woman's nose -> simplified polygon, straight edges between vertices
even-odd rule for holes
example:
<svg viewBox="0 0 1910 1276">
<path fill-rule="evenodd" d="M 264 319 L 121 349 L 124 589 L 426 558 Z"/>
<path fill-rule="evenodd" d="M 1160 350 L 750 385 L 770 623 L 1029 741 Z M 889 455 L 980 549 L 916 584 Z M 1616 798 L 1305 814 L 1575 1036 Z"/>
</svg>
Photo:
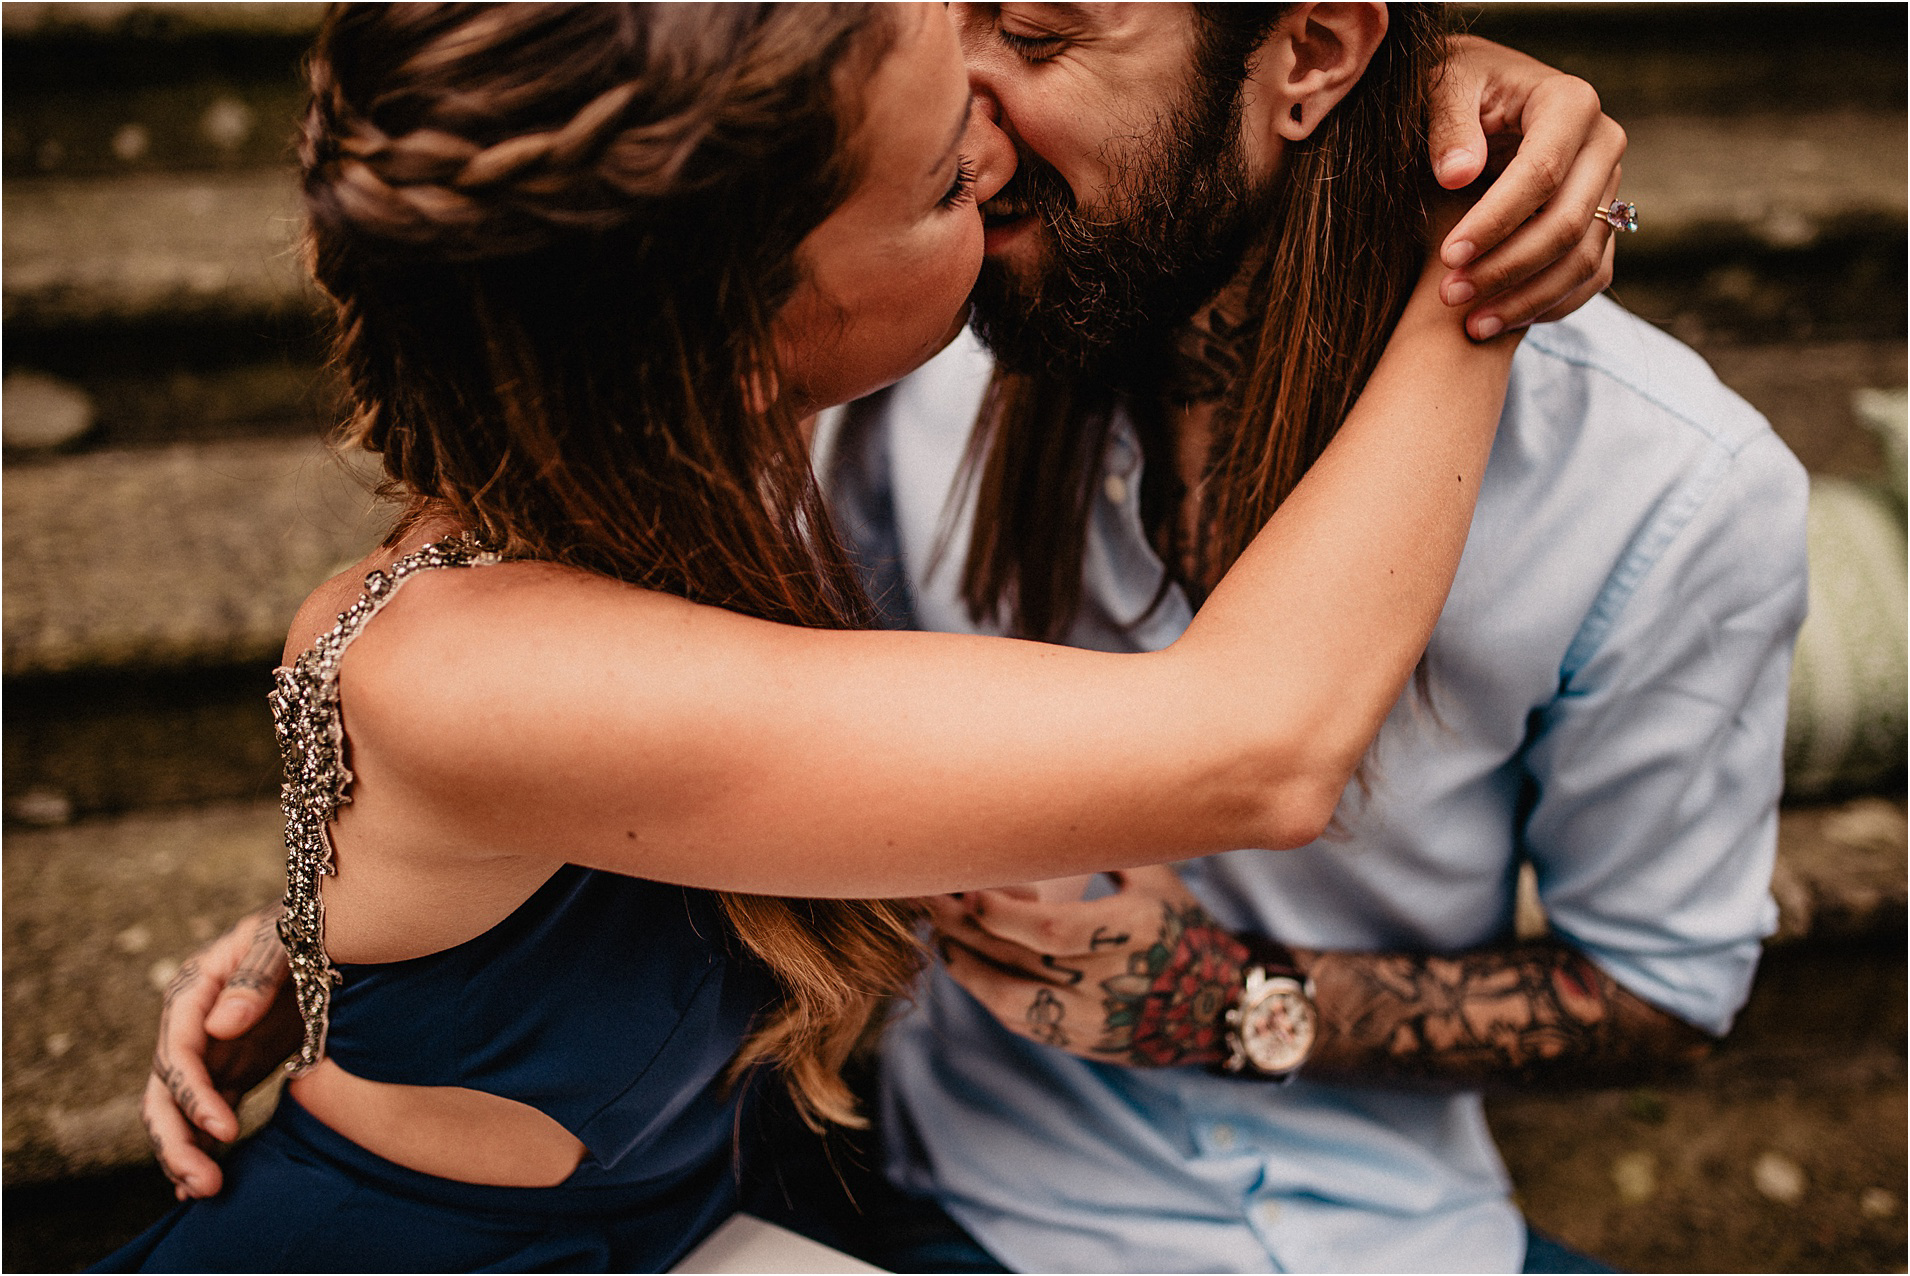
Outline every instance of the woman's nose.
<svg viewBox="0 0 1910 1276">
<path fill-rule="evenodd" d="M 979 94 L 974 97 L 967 130 L 962 146 L 962 152 L 974 166 L 976 174 L 975 194 L 978 203 L 985 202 L 996 194 L 1013 175 L 1017 162 L 1015 147 L 996 122 L 996 106 L 987 95 Z"/>
</svg>

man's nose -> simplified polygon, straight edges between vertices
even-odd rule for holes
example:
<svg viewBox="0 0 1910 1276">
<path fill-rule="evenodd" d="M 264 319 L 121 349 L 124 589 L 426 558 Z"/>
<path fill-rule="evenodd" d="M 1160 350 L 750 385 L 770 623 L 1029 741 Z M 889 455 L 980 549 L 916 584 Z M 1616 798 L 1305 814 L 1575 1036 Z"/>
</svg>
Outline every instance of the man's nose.
<svg viewBox="0 0 1910 1276">
<path fill-rule="evenodd" d="M 978 204 L 990 199 L 1012 178 L 1017 162 L 1015 147 L 997 123 L 998 109 L 987 96 L 977 94 L 974 99 L 961 150 L 974 166 L 976 174 L 975 194 Z"/>
</svg>

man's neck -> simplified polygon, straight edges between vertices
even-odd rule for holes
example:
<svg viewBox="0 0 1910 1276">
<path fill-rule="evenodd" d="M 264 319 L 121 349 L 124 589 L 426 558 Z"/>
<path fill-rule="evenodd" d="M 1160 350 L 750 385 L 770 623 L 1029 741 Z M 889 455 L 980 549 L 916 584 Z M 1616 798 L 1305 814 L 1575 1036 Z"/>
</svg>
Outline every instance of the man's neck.
<svg viewBox="0 0 1910 1276">
<path fill-rule="evenodd" d="M 1228 282 L 1172 337 L 1167 372 L 1161 387 L 1161 408 L 1168 430 L 1182 497 L 1173 515 L 1178 526 L 1181 576 L 1190 582 L 1198 573 L 1199 547 L 1203 540 L 1200 513 L 1219 407 L 1245 369 L 1248 347 L 1258 334 L 1249 320 L 1249 300 L 1260 260 L 1256 256 L 1243 261 Z"/>
<path fill-rule="evenodd" d="M 1223 400 L 1244 369 L 1247 348 L 1257 334 L 1249 320 L 1249 300 L 1260 263 L 1258 255 L 1243 260 L 1229 280 L 1170 339 L 1167 371 L 1161 387 L 1163 406 L 1169 409 L 1190 405 L 1211 404 Z"/>
</svg>

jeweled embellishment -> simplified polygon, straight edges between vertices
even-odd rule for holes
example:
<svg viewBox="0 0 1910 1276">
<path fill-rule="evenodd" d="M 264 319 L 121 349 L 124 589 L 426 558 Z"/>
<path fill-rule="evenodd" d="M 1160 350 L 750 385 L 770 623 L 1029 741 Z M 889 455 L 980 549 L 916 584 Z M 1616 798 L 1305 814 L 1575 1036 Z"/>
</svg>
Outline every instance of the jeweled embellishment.
<svg viewBox="0 0 1910 1276">
<path fill-rule="evenodd" d="M 350 642 L 393 596 L 402 581 L 421 569 L 489 565 L 503 561 L 500 554 L 479 548 L 469 537 L 431 543 L 366 577 L 365 592 L 292 665 L 274 670 L 275 690 L 269 698 L 284 771 L 281 795 L 287 855 L 287 884 L 278 931 L 286 949 L 304 1033 L 298 1056 L 287 1063 L 287 1071 L 296 1077 L 324 1058 L 332 989 L 342 980 L 324 951 L 324 907 L 318 879 L 336 873 L 328 827 L 337 810 L 349 802 L 353 777 L 345 761 L 345 743 L 338 694 L 339 663 Z"/>
<path fill-rule="evenodd" d="M 1638 228 L 1637 206 L 1633 203 L 1615 198 L 1609 205 L 1597 211 L 1597 215 L 1616 231 L 1636 232 Z"/>
</svg>

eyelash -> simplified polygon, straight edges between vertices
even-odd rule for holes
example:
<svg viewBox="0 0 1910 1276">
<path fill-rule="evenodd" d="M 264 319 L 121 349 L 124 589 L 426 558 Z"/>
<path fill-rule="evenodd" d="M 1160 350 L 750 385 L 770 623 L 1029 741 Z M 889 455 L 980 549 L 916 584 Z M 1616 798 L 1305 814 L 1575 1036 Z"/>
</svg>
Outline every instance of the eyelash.
<svg viewBox="0 0 1910 1276">
<path fill-rule="evenodd" d="M 1030 36 L 1012 32 L 997 26 L 996 33 L 999 40 L 1017 55 L 1030 62 L 1044 62 L 1058 54 L 1065 41 L 1061 36 Z"/>
<path fill-rule="evenodd" d="M 977 174 L 973 161 L 965 156 L 958 156 L 956 177 L 948 190 L 941 198 L 939 202 L 943 208 L 955 208 L 965 203 L 972 197 Z"/>
</svg>

